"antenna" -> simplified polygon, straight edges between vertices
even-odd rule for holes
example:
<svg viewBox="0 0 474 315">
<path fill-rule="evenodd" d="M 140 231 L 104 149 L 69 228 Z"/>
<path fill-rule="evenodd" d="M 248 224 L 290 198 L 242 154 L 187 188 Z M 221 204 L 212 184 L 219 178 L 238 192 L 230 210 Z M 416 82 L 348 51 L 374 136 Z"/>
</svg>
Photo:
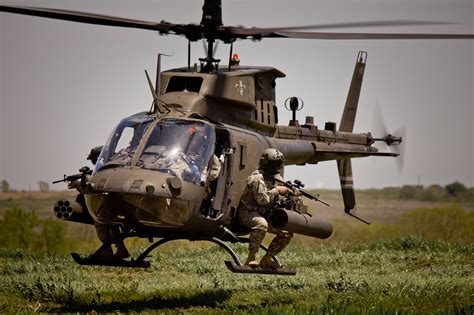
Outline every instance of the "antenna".
<svg viewBox="0 0 474 315">
<path fill-rule="evenodd" d="M 156 81 L 155 79 L 155 93 L 157 96 L 161 95 L 160 86 L 161 68 L 161 56 L 165 56 L 170 57 L 174 55 L 174 51 L 172 51 L 172 54 L 168 54 L 158 53 L 157 60 Z"/>
<path fill-rule="evenodd" d="M 228 70 L 230 73 L 231 69 L 232 63 L 233 45 L 233 42 L 231 42 L 230 47 L 229 57 L 228 66 Z"/>
<path fill-rule="evenodd" d="M 292 120 L 291 120 L 289 125 L 292 126 L 298 126 L 299 124 L 297 120 L 296 119 L 296 112 L 301 110 L 304 106 L 304 103 L 302 99 L 298 97 L 290 97 L 285 100 L 285 108 L 290 111 L 292 112 Z"/>
<path fill-rule="evenodd" d="M 188 71 L 190 71 L 191 55 L 191 42 L 192 41 L 188 40 Z"/>
</svg>

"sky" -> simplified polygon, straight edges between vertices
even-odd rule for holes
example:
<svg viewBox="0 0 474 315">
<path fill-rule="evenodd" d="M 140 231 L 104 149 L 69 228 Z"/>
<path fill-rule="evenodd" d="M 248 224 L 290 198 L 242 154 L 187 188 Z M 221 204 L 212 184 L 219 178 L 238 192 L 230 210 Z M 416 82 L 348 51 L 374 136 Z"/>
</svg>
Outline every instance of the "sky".
<svg viewBox="0 0 474 315">
<path fill-rule="evenodd" d="M 292 114 L 283 109 L 284 100 L 292 95 L 304 99 L 305 106 L 297 115 L 302 122 L 305 116 L 314 116 L 316 124 L 323 128 L 326 121 L 333 121 L 339 124 L 358 51 L 367 51 L 368 58 L 354 131 L 381 135 L 375 108 L 377 102 L 388 130 L 394 132 L 402 127 L 406 127 L 403 168 L 400 172 L 394 158 L 372 157 L 353 160 L 355 188 L 372 188 L 410 184 L 443 185 L 457 181 L 474 187 L 474 83 L 474 40 L 356 40 L 334 41 L 288 39 L 266 39 L 259 42 L 239 41 L 233 45 L 243 65 L 272 66 L 286 73 L 287 77 L 277 80 L 276 90 L 280 124 L 287 124 Z M 38 181 L 52 181 L 77 172 L 82 165 L 93 166 L 85 159 L 91 148 L 104 143 L 112 129 L 122 118 L 150 108 L 152 100 L 144 73 L 145 68 L 154 76 L 157 52 L 174 54 L 162 60 L 163 69 L 186 66 L 187 40 L 178 36 L 161 36 L 151 31 L 91 25 L 4 13 L 0 13 L 0 179 L 6 179 L 14 189 L 36 190 Z M 354 29 L 340 29 L 336 31 L 474 33 L 474 0 L 364 0 L 358 1 L 302 0 L 223 0 L 223 24 L 265 27 L 358 21 L 403 20 L 444 21 L 454 24 Z M 200 22 L 202 0 L 66 0 L 0 1 L 1 4 L 49 7 L 90 12 L 153 21 L 165 20 L 176 23 Z M 339 188 L 336 162 L 330 161 L 310 166 L 291 166 L 284 171 L 287 179 L 299 178 L 310 188 Z M 201 42 L 192 44 L 192 63 L 204 55 Z M 216 57 L 226 60 L 229 46 L 220 44 Z M 50 187 L 57 190 L 67 188 L 63 183 Z"/>
</svg>

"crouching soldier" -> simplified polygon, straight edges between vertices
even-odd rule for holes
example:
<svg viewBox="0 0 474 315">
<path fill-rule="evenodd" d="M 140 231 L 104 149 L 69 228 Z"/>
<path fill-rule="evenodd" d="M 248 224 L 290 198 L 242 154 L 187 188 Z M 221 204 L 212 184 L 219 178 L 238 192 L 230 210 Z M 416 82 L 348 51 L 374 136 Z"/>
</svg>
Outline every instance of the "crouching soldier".
<svg viewBox="0 0 474 315">
<path fill-rule="evenodd" d="M 280 172 L 284 164 L 284 155 L 279 151 L 275 149 L 266 149 L 263 153 L 260 159 L 259 169 L 255 171 L 247 178 L 245 190 L 239 205 L 239 219 L 241 224 L 246 227 L 252 229 L 249 240 L 249 253 L 245 265 L 255 268 L 256 267 L 277 269 L 283 266 L 272 260 L 272 255 L 276 255 L 282 251 L 289 243 L 293 235 L 293 233 L 274 228 L 266 219 L 280 196 L 286 196 L 291 190 L 284 186 L 277 186 L 274 177 L 281 179 Z M 263 257 L 259 264 L 256 260 L 256 255 L 267 231 L 276 235 L 269 246 L 268 251 Z"/>
</svg>

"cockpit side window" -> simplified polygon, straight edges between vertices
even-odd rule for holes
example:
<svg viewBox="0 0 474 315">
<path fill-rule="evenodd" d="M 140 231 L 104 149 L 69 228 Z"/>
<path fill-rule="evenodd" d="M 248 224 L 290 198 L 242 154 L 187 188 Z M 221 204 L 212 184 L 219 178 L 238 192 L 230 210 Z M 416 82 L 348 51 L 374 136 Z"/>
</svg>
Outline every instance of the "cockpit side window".
<svg viewBox="0 0 474 315">
<path fill-rule="evenodd" d="M 133 116 L 128 118 L 123 119 L 111 134 L 98 159 L 96 166 L 96 172 L 108 168 L 127 166 L 131 165 L 132 158 L 136 151 L 144 133 L 153 120 L 147 116 Z"/>
<path fill-rule="evenodd" d="M 192 77 L 178 76 L 174 76 L 170 78 L 166 90 L 166 92 L 164 93 L 181 91 L 190 92 L 194 92 L 198 93 L 200 90 L 203 81 L 203 77 Z"/>
</svg>

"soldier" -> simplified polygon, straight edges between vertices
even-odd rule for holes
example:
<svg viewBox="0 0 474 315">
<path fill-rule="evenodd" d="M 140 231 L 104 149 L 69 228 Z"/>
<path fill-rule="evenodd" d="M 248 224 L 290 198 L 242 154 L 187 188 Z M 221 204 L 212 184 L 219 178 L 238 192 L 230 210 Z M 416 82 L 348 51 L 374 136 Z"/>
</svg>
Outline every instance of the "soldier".
<svg viewBox="0 0 474 315">
<path fill-rule="evenodd" d="M 121 233 L 118 227 L 112 225 L 102 224 L 95 222 L 94 225 L 96 229 L 97 235 L 100 240 L 103 244 L 110 242 L 116 246 L 116 250 L 114 254 L 110 245 L 105 248 L 100 254 L 99 259 L 106 260 L 119 260 L 131 257 L 124 243 L 122 238 L 120 237 Z"/>
<path fill-rule="evenodd" d="M 198 165 L 199 169 L 206 167 L 205 162 L 207 161 L 202 161 L 203 156 L 206 156 L 205 151 L 208 150 L 209 142 L 207 132 L 202 128 L 191 127 L 193 128 L 188 129 L 188 133 L 191 138 L 191 140 L 186 151 L 187 156 L 194 162 Z M 221 167 L 221 163 L 218 157 L 214 154 L 212 154 L 209 161 L 207 165 L 206 181 L 206 185 L 207 184 L 216 180 L 220 172 Z"/>
<path fill-rule="evenodd" d="M 272 260 L 272 255 L 275 255 L 282 251 L 289 243 L 293 235 L 291 232 L 283 231 L 275 228 L 269 224 L 265 218 L 271 211 L 280 195 L 286 196 L 291 190 L 284 186 L 277 186 L 274 177 L 282 179 L 279 173 L 284 164 L 284 157 L 282 153 L 275 149 L 266 149 L 263 153 L 260 159 L 259 169 L 255 171 L 247 178 L 245 190 L 239 205 L 239 219 L 242 225 L 252 229 L 249 240 L 249 253 L 245 265 L 252 267 L 272 268 L 274 269 L 282 267 L 280 264 Z M 267 231 L 276 235 L 269 246 L 268 251 L 258 264 L 255 258 L 260 245 L 264 238 Z"/>
<path fill-rule="evenodd" d="M 120 235 L 121 234 L 119 228 L 115 226 L 94 222 L 94 225 L 96 229 L 97 235 L 100 240 L 103 244 L 108 243 L 115 244 L 116 248 L 115 254 L 113 251 L 111 245 L 105 247 L 99 254 L 98 258 L 102 260 L 119 260 L 131 257 Z M 68 187 L 70 189 L 77 189 L 80 194 L 80 198 L 84 199 L 83 194 L 82 196 L 83 191 L 80 180 L 69 182 Z"/>
</svg>

